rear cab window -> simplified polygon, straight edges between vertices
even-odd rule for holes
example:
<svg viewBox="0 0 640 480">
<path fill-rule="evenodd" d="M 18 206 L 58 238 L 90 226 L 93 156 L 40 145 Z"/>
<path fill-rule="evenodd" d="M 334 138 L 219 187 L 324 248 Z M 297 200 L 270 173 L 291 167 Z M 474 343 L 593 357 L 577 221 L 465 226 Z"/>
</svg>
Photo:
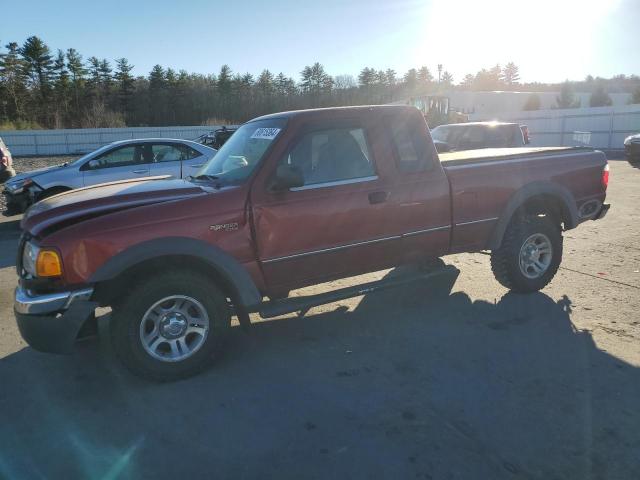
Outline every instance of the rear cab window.
<svg viewBox="0 0 640 480">
<path fill-rule="evenodd" d="M 433 151 L 427 139 L 426 130 L 426 125 L 416 121 L 414 117 L 406 115 L 386 116 L 385 126 L 389 130 L 396 159 L 396 164 L 399 171 L 408 173 L 425 171 L 429 170 L 434 166 L 435 162 Z"/>
</svg>

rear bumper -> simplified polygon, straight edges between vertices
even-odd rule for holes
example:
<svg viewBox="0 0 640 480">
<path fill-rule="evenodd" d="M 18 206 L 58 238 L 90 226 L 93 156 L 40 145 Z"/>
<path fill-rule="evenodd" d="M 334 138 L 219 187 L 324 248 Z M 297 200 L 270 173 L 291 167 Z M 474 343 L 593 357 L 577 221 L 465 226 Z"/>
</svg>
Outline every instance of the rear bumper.
<svg viewBox="0 0 640 480">
<path fill-rule="evenodd" d="M 609 210 L 611 206 L 610 204 L 603 204 L 600 210 L 596 215 L 593 220 L 599 220 L 605 217 Z"/>
<path fill-rule="evenodd" d="M 23 338 L 30 346 L 39 351 L 53 353 L 70 353 L 80 330 L 85 321 L 92 317 L 98 304 L 90 300 L 94 289 L 90 288 L 75 291 L 36 295 L 21 287 L 15 289 L 14 310 L 19 330 Z"/>
</svg>

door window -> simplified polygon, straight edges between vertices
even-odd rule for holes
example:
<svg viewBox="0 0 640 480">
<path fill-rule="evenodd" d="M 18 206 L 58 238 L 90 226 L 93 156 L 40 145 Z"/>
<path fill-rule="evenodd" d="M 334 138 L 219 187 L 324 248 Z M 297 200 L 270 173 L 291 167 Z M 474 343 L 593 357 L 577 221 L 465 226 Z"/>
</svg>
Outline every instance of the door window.
<svg viewBox="0 0 640 480">
<path fill-rule="evenodd" d="M 142 145 L 131 145 L 129 146 L 125 146 L 108 151 L 94 159 L 86 163 L 83 169 L 89 169 L 93 170 L 98 169 L 131 166 L 146 163 L 144 153 L 144 149 Z"/>
<path fill-rule="evenodd" d="M 368 177 L 376 175 L 366 140 L 364 129 L 358 128 L 337 128 L 313 131 L 304 135 L 283 161 L 297 167 L 304 174 L 305 186 L 321 186 L 329 183 Z"/>
<path fill-rule="evenodd" d="M 153 161 L 154 163 L 163 162 L 170 162 L 187 160 L 198 157 L 200 153 L 194 149 L 185 145 L 169 144 L 153 144 L 151 147 Z"/>
<path fill-rule="evenodd" d="M 485 140 L 485 133 L 483 128 L 475 126 L 467 128 L 461 136 L 459 142 L 459 150 L 470 149 L 483 148 Z"/>
</svg>

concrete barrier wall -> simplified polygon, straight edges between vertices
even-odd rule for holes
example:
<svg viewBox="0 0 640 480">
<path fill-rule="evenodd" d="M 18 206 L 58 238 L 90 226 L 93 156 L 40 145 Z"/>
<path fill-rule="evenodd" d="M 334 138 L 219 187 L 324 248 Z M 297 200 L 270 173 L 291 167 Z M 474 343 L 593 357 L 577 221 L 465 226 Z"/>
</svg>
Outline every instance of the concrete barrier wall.
<svg viewBox="0 0 640 480">
<path fill-rule="evenodd" d="M 640 132 L 640 104 L 614 107 L 600 107 L 573 109 L 566 109 L 513 112 L 502 114 L 470 114 L 470 121 L 489 121 L 494 120 L 519 123 L 528 125 L 531 137 L 531 146 L 572 146 L 576 145 L 607 149 L 622 149 L 624 139 L 629 135 Z"/>
<path fill-rule="evenodd" d="M 176 127 L 154 127 L 83 129 L 37 130 L 0 131 L 0 135 L 14 156 L 29 156 L 76 155 L 90 152 L 104 145 L 115 141 L 138 138 L 163 138 L 194 139 L 219 127 L 215 126 L 178 126 Z"/>
</svg>

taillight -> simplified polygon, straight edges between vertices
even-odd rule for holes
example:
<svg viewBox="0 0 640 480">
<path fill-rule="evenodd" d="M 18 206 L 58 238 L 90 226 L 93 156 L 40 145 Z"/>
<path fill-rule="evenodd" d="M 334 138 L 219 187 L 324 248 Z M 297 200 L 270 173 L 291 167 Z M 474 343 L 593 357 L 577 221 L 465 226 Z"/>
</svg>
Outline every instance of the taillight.
<svg viewBox="0 0 640 480">
<path fill-rule="evenodd" d="M 602 185 L 605 191 L 607 189 L 609 181 L 609 165 L 607 164 L 604 168 L 602 172 Z"/>
</svg>

